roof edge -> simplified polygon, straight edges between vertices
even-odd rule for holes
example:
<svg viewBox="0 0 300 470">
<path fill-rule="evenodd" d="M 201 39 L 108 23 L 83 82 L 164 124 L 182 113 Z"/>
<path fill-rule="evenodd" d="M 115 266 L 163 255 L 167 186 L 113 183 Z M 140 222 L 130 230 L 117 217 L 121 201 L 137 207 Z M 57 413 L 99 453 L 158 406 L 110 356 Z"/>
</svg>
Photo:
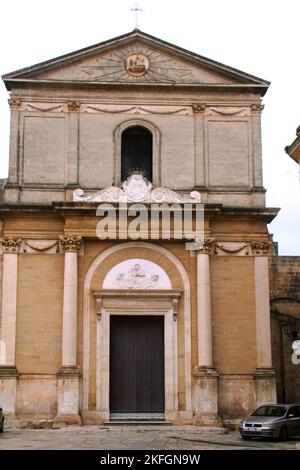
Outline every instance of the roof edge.
<svg viewBox="0 0 300 470">
<path fill-rule="evenodd" d="M 231 74 L 240 79 L 241 80 L 247 80 L 253 83 L 259 84 L 267 88 L 271 82 L 226 65 L 193 52 L 168 42 L 137 29 L 135 29 L 130 32 L 78 50 L 73 52 L 69 53 L 23 68 L 1 75 L 4 82 L 12 78 L 16 78 L 20 75 L 34 73 L 40 69 L 51 68 L 64 61 L 67 63 L 77 58 L 86 53 L 92 54 L 98 49 L 106 47 L 118 41 L 123 41 L 136 38 L 140 38 L 157 43 L 175 52 L 183 54 L 193 60 L 200 61 L 205 64 L 208 68 L 217 69 L 225 74 Z"/>
</svg>

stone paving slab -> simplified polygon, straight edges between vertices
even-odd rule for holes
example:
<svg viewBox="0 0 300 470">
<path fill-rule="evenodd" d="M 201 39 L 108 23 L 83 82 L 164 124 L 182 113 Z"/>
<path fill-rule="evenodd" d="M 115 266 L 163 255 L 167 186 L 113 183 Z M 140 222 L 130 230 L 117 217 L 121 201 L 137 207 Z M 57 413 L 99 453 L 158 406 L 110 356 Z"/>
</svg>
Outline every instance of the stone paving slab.
<svg viewBox="0 0 300 470">
<path fill-rule="evenodd" d="M 155 426 L 119 426 L 106 427 L 90 426 L 69 427 L 56 430 L 50 429 L 9 429 L 0 434 L 0 450 L 23 450 L 27 449 L 40 450 L 129 450 L 239 450 L 247 449 L 252 450 L 264 449 L 275 450 L 300 450 L 300 438 L 282 442 L 254 439 L 250 441 L 243 441 L 238 432 L 218 433 L 205 431 L 192 426 L 165 426 L 159 427 Z"/>
</svg>

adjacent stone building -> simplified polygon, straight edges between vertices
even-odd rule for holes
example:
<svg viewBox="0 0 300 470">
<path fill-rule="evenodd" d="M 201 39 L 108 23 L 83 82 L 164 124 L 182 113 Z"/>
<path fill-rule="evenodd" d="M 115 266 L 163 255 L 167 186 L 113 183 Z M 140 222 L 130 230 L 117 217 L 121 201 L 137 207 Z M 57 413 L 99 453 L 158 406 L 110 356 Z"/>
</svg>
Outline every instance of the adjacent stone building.
<svg viewBox="0 0 300 470">
<path fill-rule="evenodd" d="M 288 155 L 292 158 L 300 165 L 300 127 L 299 125 L 296 131 L 296 138 L 292 143 L 291 145 L 287 146 L 286 146 L 285 150 Z"/>
<path fill-rule="evenodd" d="M 126 35 L 6 75 L 2 78 L 10 94 L 11 122 L 9 178 L 5 184 L 1 212 L 2 281 L 0 401 L 7 416 L 28 423 L 41 421 L 56 426 L 72 423 L 104 423 L 113 420 L 166 420 L 173 423 L 231 425 L 260 403 L 276 401 L 276 387 L 271 350 L 268 261 L 274 250 L 266 225 L 277 215 L 277 209 L 265 207 L 265 192 L 262 181 L 261 132 L 262 97 L 268 89 L 268 82 L 180 48 L 134 29 Z M 131 237 L 128 231 L 142 204 L 150 214 L 154 204 L 163 204 L 153 232 L 140 221 L 139 238 Z M 204 206 L 202 238 L 193 241 L 178 223 L 178 217 L 188 205 L 194 226 Z M 101 240 L 96 228 L 111 220 L 112 235 Z M 167 233 L 161 217 L 172 204 L 171 233 Z M 121 219 L 124 208 L 125 203 L 131 212 Z M 96 207 L 104 203 L 109 204 L 106 212 Z"/>
</svg>

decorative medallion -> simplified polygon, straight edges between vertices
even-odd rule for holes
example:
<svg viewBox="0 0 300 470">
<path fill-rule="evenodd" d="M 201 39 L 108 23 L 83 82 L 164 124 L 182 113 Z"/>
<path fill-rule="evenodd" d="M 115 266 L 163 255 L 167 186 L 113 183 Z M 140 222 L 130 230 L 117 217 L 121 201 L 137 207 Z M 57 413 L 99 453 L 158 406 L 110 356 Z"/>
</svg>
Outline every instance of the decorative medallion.
<svg viewBox="0 0 300 470">
<path fill-rule="evenodd" d="M 133 76 L 138 77 L 145 75 L 149 68 L 150 64 L 149 59 L 144 54 L 138 53 L 131 53 L 126 57 L 125 64 L 125 68 L 128 73 L 129 74 Z"/>
</svg>

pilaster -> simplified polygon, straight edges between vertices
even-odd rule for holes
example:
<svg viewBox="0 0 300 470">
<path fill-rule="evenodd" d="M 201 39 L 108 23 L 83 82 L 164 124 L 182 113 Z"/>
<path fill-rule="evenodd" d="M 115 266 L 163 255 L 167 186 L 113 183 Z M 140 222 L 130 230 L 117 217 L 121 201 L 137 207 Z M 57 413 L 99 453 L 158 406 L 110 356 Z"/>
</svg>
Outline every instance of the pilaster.
<svg viewBox="0 0 300 470">
<path fill-rule="evenodd" d="M 16 368 L 16 337 L 17 303 L 17 285 L 18 263 L 18 252 L 21 245 L 21 239 L 5 238 L 1 238 L 0 242 L 3 252 L 3 268 L 2 291 L 1 329 L 0 350 L 0 402 L 5 414 L 11 418 L 15 416 L 16 410 L 16 393 L 18 372 Z"/>
<path fill-rule="evenodd" d="M 64 284 L 63 319 L 62 342 L 62 365 L 60 370 L 57 375 L 58 379 L 58 406 L 57 415 L 54 423 L 54 427 L 60 427 L 69 424 L 79 425 L 81 421 L 79 414 L 79 383 L 80 375 L 77 364 L 77 254 L 80 248 L 82 237 L 74 236 L 59 236 L 59 242 L 65 253 Z"/>
<path fill-rule="evenodd" d="M 196 413 L 192 422 L 197 425 L 221 426 L 221 421 L 218 412 L 218 372 L 213 366 L 212 341 L 211 295 L 210 260 L 210 255 L 214 253 L 214 246 L 215 242 L 213 238 L 206 238 L 197 253 L 197 316 L 198 338 L 198 366 L 194 372 L 194 377 L 196 380 Z"/>
</svg>

